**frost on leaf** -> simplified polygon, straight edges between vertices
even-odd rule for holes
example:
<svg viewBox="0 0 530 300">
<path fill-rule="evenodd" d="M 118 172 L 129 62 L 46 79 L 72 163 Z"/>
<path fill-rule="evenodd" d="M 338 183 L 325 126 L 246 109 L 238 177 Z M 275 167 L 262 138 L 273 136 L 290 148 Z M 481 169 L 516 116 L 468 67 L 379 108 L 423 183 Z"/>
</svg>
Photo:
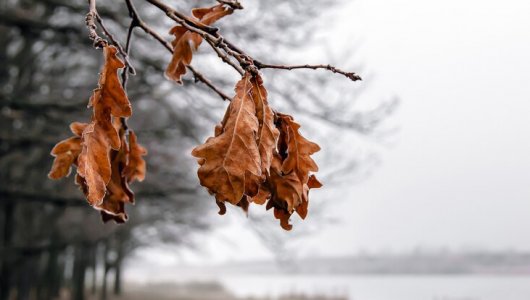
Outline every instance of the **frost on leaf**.
<svg viewBox="0 0 530 300">
<path fill-rule="evenodd" d="M 186 28 L 180 25 L 177 25 L 171 29 L 169 33 L 174 36 L 174 40 L 171 42 L 173 47 L 173 56 L 165 72 L 166 77 L 182 85 L 181 77 L 186 73 L 186 68 L 192 61 L 193 52 L 197 50 L 202 41 L 202 37 L 199 34 L 191 32 Z M 205 25 L 211 25 L 215 22 L 223 17 L 232 13 L 232 9 L 221 4 L 207 8 L 197 8 L 192 10 L 192 13 L 194 20 Z"/>
<path fill-rule="evenodd" d="M 205 143 L 195 148 L 192 153 L 198 160 L 200 165 L 198 175 L 201 185 L 207 188 L 210 193 L 214 194 L 217 202 L 222 204 L 227 201 L 232 204 L 237 205 L 247 196 L 254 196 L 248 187 L 259 185 L 261 174 L 261 163 L 259 150 L 255 138 L 259 128 L 255 105 L 251 95 L 252 86 L 251 81 L 251 76 L 248 72 L 237 84 L 235 89 L 236 95 L 227 109 L 226 121 L 221 129 L 217 130 L 218 135 L 207 139 Z M 221 211 L 224 208 L 220 205 Z"/>
</svg>

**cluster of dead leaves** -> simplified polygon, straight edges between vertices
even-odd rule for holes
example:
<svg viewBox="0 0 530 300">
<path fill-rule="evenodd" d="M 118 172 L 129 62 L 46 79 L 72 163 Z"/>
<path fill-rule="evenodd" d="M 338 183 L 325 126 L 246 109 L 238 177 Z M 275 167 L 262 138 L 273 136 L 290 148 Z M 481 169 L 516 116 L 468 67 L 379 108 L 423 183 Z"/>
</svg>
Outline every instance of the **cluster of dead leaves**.
<svg viewBox="0 0 530 300">
<path fill-rule="evenodd" d="M 250 203 L 266 204 L 267 209 L 274 208 L 274 214 L 284 229 L 290 230 L 289 218 L 295 211 L 304 219 L 307 214 L 309 189 L 322 187 L 321 183 L 309 172 L 315 172 L 319 169 L 310 155 L 320 150 L 318 145 L 307 140 L 297 131 L 300 127 L 291 116 L 278 113 L 274 114 L 267 101 L 267 92 L 259 75 L 247 72 L 237 84 L 235 90 L 236 94 L 226 112 L 224 119 L 215 129 L 215 135 L 193 150 L 192 155 L 196 157 L 200 165 L 198 172 L 200 183 L 214 196 L 222 214 L 226 212 L 225 201 L 241 207 L 247 212 Z M 173 55 L 165 73 L 168 78 L 182 84 L 182 77 L 192 60 L 193 52 L 197 50 L 203 37 L 178 24 L 169 31 L 174 36 L 173 45 Z M 234 11 L 230 8 L 221 4 L 208 8 L 200 8 L 192 10 L 193 20 L 206 25 L 210 25 Z"/>
<path fill-rule="evenodd" d="M 74 136 L 60 142 L 52 149 L 51 153 L 55 158 L 50 172 L 48 176 L 53 179 L 58 179 L 69 175 L 72 165 L 77 166 L 76 183 L 84 193 L 90 205 L 100 211 L 104 221 L 113 220 L 119 223 L 124 223 L 128 219 L 124 207 L 126 203 L 134 203 L 134 194 L 129 188 L 128 184 L 135 180 L 142 181 L 145 176 L 146 165 L 142 156 L 146 155 L 147 150 L 137 143 L 135 132 L 126 129 L 124 125 L 125 118 L 130 117 L 132 112 L 130 103 L 118 77 L 118 70 L 124 68 L 124 63 L 116 56 L 117 50 L 114 46 L 105 46 L 103 50 L 105 61 L 99 80 L 99 86 L 94 91 L 88 106 L 93 108 L 92 119 L 90 123 L 84 123 L 74 122 L 69 126 Z"/>
<path fill-rule="evenodd" d="M 192 155 L 196 157 L 200 166 L 198 172 L 200 183 L 214 196 L 222 214 L 226 212 L 225 202 L 239 206 L 247 212 L 250 203 L 266 204 L 267 210 L 273 208 L 275 218 L 280 220 L 280 225 L 286 230 L 293 229 L 289 222 L 290 217 L 295 211 L 303 219 L 307 216 L 309 199 L 308 195 L 310 188 L 318 188 L 323 185 L 311 173 L 319 170 L 311 156 L 321 148 L 302 136 L 299 131 L 300 125 L 289 115 L 273 112 L 267 101 L 267 92 L 257 71 L 247 71 L 235 87 L 236 94 L 228 107 L 222 122 L 215 127 L 215 135 L 193 150 Z M 144 179 L 146 166 L 143 157 L 147 150 L 138 144 L 135 133 L 126 129 L 124 120 L 132 114 L 131 105 L 117 75 L 117 70 L 124 67 L 123 62 L 116 56 L 117 50 L 114 46 L 104 46 L 105 62 L 99 81 L 99 86 L 94 92 L 89 103 L 93 110 L 91 124 L 73 122 L 70 127 L 74 136 L 60 142 L 50 152 L 55 158 L 49 178 L 58 179 L 69 175 L 72 165 L 77 167 L 76 182 L 81 188 L 90 204 L 101 212 L 104 221 L 113 220 L 122 223 L 128 220 L 123 205 L 134 202 L 134 195 L 128 185 L 131 181 Z M 168 78 L 179 83 L 203 39 L 200 35 L 190 31 L 184 26 L 179 25 L 172 28 L 170 32 L 176 38 L 172 41 L 173 55 L 165 73 Z M 192 11 L 193 21 L 209 26 L 221 18 L 232 13 L 233 9 L 220 4 L 209 8 L 199 8 Z"/>
<path fill-rule="evenodd" d="M 247 72 L 235 87 L 236 94 L 230 104 L 221 123 L 215 127 L 215 135 L 207 139 L 205 143 L 195 148 L 191 154 L 197 158 L 199 165 L 198 175 L 201 184 L 214 196 L 222 214 L 226 212 L 225 201 L 238 206 L 247 211 L 250 203 L 265 204 L 267 209 L 273 208 L 275 216 L 285 230 L 290 230 L 289 218 L 296 211 L 303 220 L 307 215 L 309 189 L 322 187 L 321 183 L 310 173 L 318 171 L 318 167 L 310 156 L 321 149 L 318 145 L 305 139 L 299 132 L 300 125 L 289 115 L 273 112 L 267 101 L 267 93 L 260 75 Z"/>
</svg>

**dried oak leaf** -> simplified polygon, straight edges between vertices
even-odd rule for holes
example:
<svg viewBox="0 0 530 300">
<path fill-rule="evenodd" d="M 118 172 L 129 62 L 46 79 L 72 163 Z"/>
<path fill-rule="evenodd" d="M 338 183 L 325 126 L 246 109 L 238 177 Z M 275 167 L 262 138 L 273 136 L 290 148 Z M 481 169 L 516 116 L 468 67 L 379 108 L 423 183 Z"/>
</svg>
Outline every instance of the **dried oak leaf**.
<svg viewBox="0 0 530 300">
<path fill-rule="evenodd" d="M 127 165 L 123 171 L 124 178 L 127 178 L 127 182 L 129 183 L 135 180 L 142 182 L 145 178 L 146 170 L 146 161 L 141 157 L 147 155 L 147 150 L 137 142 L 137 138 L 135 133 L 131 130 L 129 133 L 129 145 L 130 149 L 129 154 L 128 161 Z"/>
<path fill-rule="evenodd" d="M 70 128 L 72 132 L 75 136 L 64 140 L 56 144 L 51 151 L 51 155 L 55 157 L 52 167 L 48 175 L 49 178 L 54 179 L 59 179 L 68 176 L 70 173 L 72 164 L 76 165 L 77 158 L 81 152 L 81 136 L 84 129 L 88 124 L 76 122 L 70 124 Z"/>
<path fill-rule="evenodd" d="M 113 220 L 117 223 L 124 223 L 128 218 L 125 212 L 125 203 L 134 203 L 134 194 L 129 188 L 126 177 L 123 175 L 124 170 L 127 165 L 128 156 L 130 152 L 124 139 L 122 138 L 123 143 L 119 150 L 111 150 L 111 177 L 106 187 L 106 192 L 102 202 L 92 206 L 101 212 L 102 221 L 107 222 Z M 76 177 L 76 184 L 79 185 L 84 194 L 88 199 L 89 191 L 87 181 L 83 177 L 78 174 Z M 123 129 L 121 135 L 123 138 Z"/>
<path fill-rule="evenodd" d="M 174 40 L 172 41 L 173 51 L 173 56 L 165 72 L 166 77 L 182 85 L 181 77 L 186 73 L 186 67 L 191 63 L 193 52 L 197 50 L 202 41 L 202 37 L 199 34 L 191 32 L 180 24 L 171 29 L 169 33 L 174 36 Z M 220 4 L 207 8 L 197 8 L 192 10 L 192 13 L 194 20 L 205 25 L 211 25 L 215 22 L 223 17 L 232 13 L 233 9 Z"/>
<path fill-rule="evenodd" d="M 274 116 L 272 110 L 269 105 L 267 99 L 267 91 L 263 85 L 263 81 L 260 75 L 255 75 L 252 79 L 252 97 L 254 101 L 256 109 L 256 114 L 259 124 L 259 128 L 257 138 L 257 142 L 260 154 L 261 162 L 261 169 L 264 176 L 269 173 L 273 152 L 276 147 L 277 140 L 280 134 L 274 123 Z"/>
<path fill-rule="evenodd" d="M 103 51 L 105 61 L 102 72 L 100 73 L 99 84 L 98 88 L 95 89 L 92 96 L 89 101 L 89 107 L 94 105 L 94 110 L 100 110 L 94 113 L 96 119 L 101 114 L 105 114 L 108 110 L 114 117 L 130 117 L 132 114 L 132 110 L 131 105 L 118 77 L 118 70 L 124 68 L 124 64 L 116 55 L 118 50 L 113 46 L 105 46 Z"/>
<path fill-rule="evenodd" d="M 111 146 L 104 130 L 95 121 L 87 126 L 83 133 L 82 150 L 78 158 L 78 174 L 83 178 L 86 183 L 87 189 L 87 201 L 93 206 L 101 205 L 106 192 L 106 186 L 110 179 L 111 175 L 111 164 L 109 154 Z"/>
<path fill-rule="evenodd" d="M 285 157 L 282 164 L 282 171 L 285 175 L 293 172 L 297 175 L 301 182 L 308 183 L 309 173 L 318 171 L 318 166 L 310 156 L 320 150 L 320 147 L 316 144 L 304 138 L 299 132 L 300 125 L 294 121 L 292 117 L 285 114 L 277 113 L 279 126 L 282 137 L 279 146 L 283 147 L 287 146 L 286 150 L 280 148 L 282 157 Z"/>
<path fill-rule="evenodd" d="M 198 175 L 201 185 L 207 188 L 209 192 L 215 195 L 218 204 L 226 201 L 237 206 L 245 196 L 255 196 L 248 192 L 248 187 L 252 185 L 259 185 L 261 173 L 261 162 L 259 150 L 255 138 L 259 130 L 259 126 L 254 102 L 251 95 L 252 86 L 251 81 L 251 75 L 247 72 L 235 87 L 236 94 L 227 109 L 227 117 L 223 128 L 217 132 L 217 136 L 208 138 L 205 143 L 193 149 L 192 155 L 197 158 L 200 165 Z M 221 211 L 225 208 L 220 205 Z"/>
<path fill-rule="evenodd" d="M 256 116 L 258 120 L 259 128 L 256 140 L 260 154 L 261 164 L 261 178 L 254 180 L 252 184 L 247 187 L 251 195 L 256 195 L 256 196 L 246 201 L 248 203 L 257 201 L 262 203 L 266 200 L 262 199 L 265 194 L 263 190 L 258 183 L 264 182 L 269 174 L 274 150 L 275 150 L 278 138 L 280 134 L 274 123 L 274 114 L 267 101 L 267 91 L 263 85 L 263 81 L 260 75 L 256 74 L 251 78 L 252 88 L 251 93 L 256 109 Z M 248 209 L 248 204 L 242 207 L 246 213 Z"/>
<path fill-rule="evenodd" d="M 289 223 L 290 216 L 296 211 L 303 220 L 307 215 L 309 199 L 308 194 L 310 188 L 318 188 L 323 185 L 318 181 L 314 175 L 310 175 L 310 171 L 317 171 L 318 167 L 310 156 L 320 149 L 318 145 L 309 141 L 300 135 L 299 131 L 300 125 L 295 122 L 292 117 L 278 112 L 276 125 L 280 130 L 280 135 L 277 142 L 277 152 L 274 153 L 269 175 L 264 183 L 261 184 L 258 194 L 252 198 L 252 202 L 259 204 L 267 203 L 267 209 L 274 208 L 274 216 L 280 220 L 280 225 L 286 230 L 291 230 L 292 227 Z"/>
<path fill-rule="evenodd" d="M 280 156 L 276 154 L 273 158 L 273 162 L 271 168 L 270 176 L 267 181 L 259 190 L 263 190 L 260 201 L 263 199 L 269 199 L 266 206 L 267 210 L 273 208 L 275 218 L 280 220 L 281 227 L 286 230 L 291 230 L 293 226 L 289 224 L 290 216 L 296 211 L 301 218 L 306 219 L 309 200 L 309 190 L 312 188 L 319 188 L 323 185 L 318 181 L 314 175 L 310 175 L 308 183 L 302 183 L 296 174 L 292 173 L 288 174 L 282 174 L 281 167 L 281 160 Z"/>
<path fill-rule="evenodd" d="M 280 226 L 286 230 L 291 230 L 292 227 L 289 223 L 289 219 L 295 207 L 301 204 L 304 192 L 303 185 L 295 174 L 282 174 L 281 166 L 282 164 L 281 157 L 276 154 L 273 158 L 269 177 L 267 181 L 267 189 L 271 195 L 266 198 L 270 198 L 267 204 L 267 210 L 274 207 L 274 216 L 280 220 Z M 259 190 L 266 190 L 263 187 Z"/>
<path fill-rule="evenodd" d="M 106 187 L 106 194 L 101 205 L 93 206 L 97 209 L 101 211 L 102 218 L 105 223 L 110 220 L 114 220 L 118 223 L 124 223 L 128 218 L 125 212 L 125 203 L 134 203 L 134 194 L 129 188 L 127 179 L 123 174 L 127 164 L 128 155 L 130 154 L 127 144 L 123 138 L 122 145 L 119 151 L 112 150 L 112 157 L 113 155 L 111 166 L 112 171 L 111 178 Z"/>
<path fill-rule="evenodd" d="M 99 80 L 99 85 L 90 99 L 89 105 L 94 107 L 93 111 L 92 122 L 82 131 L 82 150 L 78 159 L 78 174 L 84 178 L 88 190 L 87 197 L 87 201 L 93 206 L 101 205 L 105 195 L 106 187 L 110 180 L 111 176 L 111 170 L 110 153 L 111 149 L 118 150 L 122 143 L 117 130 L 113 123 L 113 118 L 127 117 L 132 114 L 131 105 L 117 75 L 118 69 L 125 67 L 123 63 L 116 55 L 117 49 L 113 46 L 104 46 L 104 52 L 105 62 Z"/>
</svg>

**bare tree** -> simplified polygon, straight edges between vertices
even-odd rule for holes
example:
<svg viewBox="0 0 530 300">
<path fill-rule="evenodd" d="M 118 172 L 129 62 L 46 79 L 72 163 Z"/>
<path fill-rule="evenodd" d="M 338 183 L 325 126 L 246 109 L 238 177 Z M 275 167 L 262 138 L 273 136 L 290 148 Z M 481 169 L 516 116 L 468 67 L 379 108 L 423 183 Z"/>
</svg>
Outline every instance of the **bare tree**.
<svg viewBox="0 0 530 300">
<path fill-rule="evenodd" d="M 128 254 L 138 247 L 155 243 L 191 243 L 190 234 L 209 230 L 212 225 L 210 201 L 198 199 L 206 195 L 196 184 L 195 163 L 185 155 L 204 135 L 221 114 L 224 104 L 219 99 L 231 99 L 231 87 L 250 56 L 254 66 L 276 78 L 276 69 L 314 68 L 327 70 L 349 77 L 340 80 L 357 79 L 356 75 L 325 65 L 285 65 L 279 54 L 302 46 L 317 24 L 310 21 L 322 11 L 338 2 L 331 0 L 309 5 L 303 1 L 258 1 L 247 4 L 247 13 L 235 14 L 231 22 L 220 21 L 223 37 L 212 27 L 203 27 L 188 20 L 183 12 L 209 1 L 178 2 L 174 8 L 157 1 L 99 2 L 96 11 L 88 9 L 86 1 L 48 0 L 41 1 L 21 0 L 12 1 L 0 0 L 0 155 L 0 277 L 0 299 L 7 299 L 14 290 L 19 299 L 51 299 L 57 296 L 61 287 L 70 287 L 74 299 L 84 299 L 87 281 L 94 283 L 92 292 L 102 285 L 101 297 L 106 298 L 107 275 L 114 274 L 114 293 L 121 293 L 122 265 Z M 84 22 L 87 12 L 92 13 L 94 24 L 108 33 L 99 33 L 107 42 L 121 46 L 123 56 L 137 71 L 135 76 L 124 75 L 130 99 L 134 102 L 135 114 L 129 121 L 151 154 L 147 157 L 149 172 L 145 183 L 136 185 L 138 204 L 129 210 L 130 221 L 124 225 L 102 224 L 97 213 L 87 209 L 82 195 L 68 178 L 59 182 L 52 182 L 45 179 L 50 163 L 49 151 L 58 140 L 66 135 L 65 129 L 72 120 L 88 118 L 88 111 L 83 109 L 97 80 L 96 74 L 100 64 L 99 52 L 90 47 Z M 268 88 L 274 104 L 286 111 L 297 111 L 332 126 L 369 136 L 391 110 L 392 105 L 383 105 L 378 111 L 350 114 L 355 110 L 354 103 L 344 99 L 335 102 L 319 97 L 318 91 L 304 83 L 309 81 L 318 82 L 322 88 L 333 86 L 329 74 L 319 73 L 282 74 L 282 80 L 271 80 Z M 198 32 L 202 29 L 207 47 L 197 53 L 181 88 L 163 80 L 162 73 L 172 49 L 163 32 L 176 22 Z M 229 41 L 237 40 L 244 52 Z M 94 275 L 102 268 L 104 276 L 100 278 Z M 87 271 L 91 270 L 94 278 L 87 280 Z M 230 65 L 228 73 L 222 60 Z M 221 1 L 234 5 L 239 2 Z"/>
</svg>

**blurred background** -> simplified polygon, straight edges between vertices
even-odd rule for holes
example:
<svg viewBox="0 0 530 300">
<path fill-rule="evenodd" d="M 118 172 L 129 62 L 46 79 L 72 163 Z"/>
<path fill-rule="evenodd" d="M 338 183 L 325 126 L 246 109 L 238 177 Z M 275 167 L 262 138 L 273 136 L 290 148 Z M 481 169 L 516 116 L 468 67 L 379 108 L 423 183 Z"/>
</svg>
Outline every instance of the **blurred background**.
<svg viewBox="0 0 530 300">
<path fill-rule="evenodd" d="M 241 0 L 245 8 L 218 22 L 222 34 L 261 61 L 280 64 L 327 63 L 359 73 L 365 80 L 354 83 L 336 74 L 309 70 L 288 71 L 264 70 L 264 79 L 273 108 L 293 115 L 302 125 L 303 134 L 323 147 L 316 156 L 324 188 L 312 191 L 309 215 L 305 222 L 292 217 L 293 231 L 285 233 L 266 209 L 253 204 L 247 217 L 241 210 L 231 207 L 225 216 L 218 216 L 215 202 L 198 184 L 195 161 L 189 152 L 213 132 L 213 127 L 222 117 L 226 104 L 189 74 L 180 87 L 162 77 L 170 52 L 137 28 L 130 56 L 138 74 L 130 78 L 127 91 L 135 112 L 129 123 L 149 151 L 147 181 L 132 186 L 137 196 L 137 205 L 127 208 L 130 219 L 126 225 L 102 224 L 98 212 L 90 208 L 73 182 L 73 176 L 54 182 L 45 177 L 53 161 L 49 153 L 54 144 L 70 135 L 67 124 L 89 119 L 88 99 L 97 82 L 102 59 L 100 51 L 92 48 L 83 22 L 88 7 L 84 0 L 0 0 L 0 299 L 238 299 L 472 300 L 484 299 L 515 300 L 530 299 L 530 201 L 530 126 L 527 115 L 530 111 L 530 35 L 529 26 L 530 2 L 520 0 L 496 1 L 440 1 L 326 0 L 317 1 Z M 205 44 L 191 63 L 230 96 L 239 75 L 221 61 Z M 124 43 L 129 20 L 125 4 L 120 1 L 98 1 L 98 11 L 116 37 Z M 142 18 L 170 41 L 168 30 L 174 25 L 161 11 L 136 0 Z M 184 13 L 194 7 L 214 5 L 212 0 L 165 1 Z"/>
</svg>

